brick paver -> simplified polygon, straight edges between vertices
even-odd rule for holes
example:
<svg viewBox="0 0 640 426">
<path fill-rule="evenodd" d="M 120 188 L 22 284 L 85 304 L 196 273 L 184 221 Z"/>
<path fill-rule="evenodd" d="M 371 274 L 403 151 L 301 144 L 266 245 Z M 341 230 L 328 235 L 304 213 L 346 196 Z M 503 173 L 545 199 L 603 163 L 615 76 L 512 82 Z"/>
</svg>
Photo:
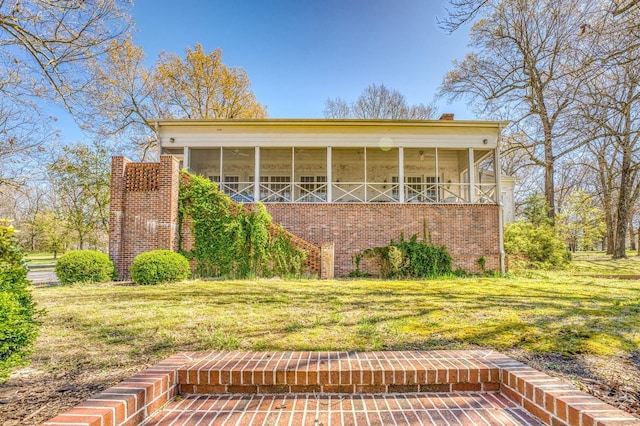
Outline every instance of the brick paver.
<svg viewBox="0 0 640 426">
<path fill-rule="evenodd" d="M 410 394 L 343 395 L 315 394 L 259 395 L 191 395 L 171 403 L 161 412 L 148 421 L 144 426 L 167 426 L 278 425 L 308 425 L 319 426 L 342 425 L 500 425 L 537 425 L 541 424 L 522 408 L 510 400 L 496 393 L 444 393 L 428 394 L 408 393 Z"/>
</svg>

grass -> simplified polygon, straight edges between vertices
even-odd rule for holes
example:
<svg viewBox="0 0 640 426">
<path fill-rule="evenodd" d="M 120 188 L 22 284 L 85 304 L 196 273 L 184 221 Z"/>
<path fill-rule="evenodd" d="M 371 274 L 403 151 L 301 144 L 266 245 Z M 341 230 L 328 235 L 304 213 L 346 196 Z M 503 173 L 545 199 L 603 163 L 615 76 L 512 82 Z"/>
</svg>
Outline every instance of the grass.
<svg viewBox="0 0 640 426">
<path fill-rule="evenodd" d="M 46 314 L 34 357 L 35 364 L 50 371 L 96 370 L 151 363 L 181 350 L 243 349 L 258 350 L 362 350 L 494 348 L 500 350 L 516 349 L 531 353 L 592 354 L 604 357 L 638 351 L 640 343 L 640 286 L 634 281 L 589 277 L 591 261 L 578 260 L 565 272 L 527 271 L 518 277 L 498 278 L 462 278 L 426 281 L 314 281 L 265 280 L 247 281 L 197 281 L 151 286 L 130 286 L 109 284 L 62 287 L 43 286 L 34 288 L 34 297 Z M 623 268 L 640 270 L 640 263 L 631 258 Z M 609 268 L 603 259 L 598 271 Z"/>
<path fill-rule="evenodd" d="M 584 252 L 574 254 L 570 269 L 575 273 L 599 275 L 601 274 L 636 275 L 640 275 L 640 258 L 635 251 L 627 251 L 627 259 L 621 259 L 613 260 L 603 252 Z"/>
<path fill-rule="evenodd" d="M 54 260 L 53 253 L 39 252 L 34 252 L 26 254 L 26 260 L 29 265 L 48 265 L 56 263 L 61 254 L 57 254 L 59 255 Z"/>
</svg>

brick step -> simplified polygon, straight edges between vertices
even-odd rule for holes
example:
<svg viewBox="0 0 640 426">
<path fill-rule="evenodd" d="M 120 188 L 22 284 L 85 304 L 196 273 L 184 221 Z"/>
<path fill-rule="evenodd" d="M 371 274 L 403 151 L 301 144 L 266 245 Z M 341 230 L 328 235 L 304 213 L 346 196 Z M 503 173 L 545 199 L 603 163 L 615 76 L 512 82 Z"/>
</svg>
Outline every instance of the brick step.
<svg viewBox="0 0 640 426">
<path fill-rule="evenodd" d="M 246 394 L 259 393 L 263 394 L 286 393 L 396 393 L 419 392 L 461 392 L 498 391 L 500 387 L 500 368 L 490 360 L 496 353 L 491 351 L 404 351 L 398 352 L 223 352 L 194 353 L 191 362 L 178 370 L 179 392 L 186 394 Z"/>
<path fill-rule="evenodd" d="M 571 385 L 494 351 L 400 351 L 359 353 L 351 352 L 259 352 L 181 352 L 115 385 L 45 423 L 46 426 L 138 426 L 210 426 L 234 424 L 268 425 L 279 424 L 436 424 L 459 425 L 492 424 L 532 425 L 538 423 L 557 426 L 640 426 L 639 419 L 578 390 Z M 502 400 L 501 408 L 492 404 Z M 450 390 L 455 387 L 471 390 Z"/>
<path fill-rule="evenodd" d="M 497 393 L 463 393 L 445 394 L 430 394 L 328 395 L 295 394 L 289 395 L 190 395 L 168 404 L 163 411 L 149 420 L 144 426 L 169 426 L 276 425 L 446 425 L 469 426 L 485 425 L 540 426 L 540 422 L 524 409 L 510 400 Z"/>
</svg>

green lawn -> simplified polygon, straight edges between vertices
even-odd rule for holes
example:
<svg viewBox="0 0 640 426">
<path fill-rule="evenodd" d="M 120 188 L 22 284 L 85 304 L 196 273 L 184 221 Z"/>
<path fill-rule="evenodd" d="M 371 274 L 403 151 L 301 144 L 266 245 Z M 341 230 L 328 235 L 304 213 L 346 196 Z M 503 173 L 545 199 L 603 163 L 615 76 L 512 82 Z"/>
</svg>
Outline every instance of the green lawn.
<svg viewBox="0 0 640 426">
<path fill-rule="evenodd" d="M 315 281 L 260 280 L 254 281 L 198 281 L 152 286 L 101 285 L 33 288 L 38 305 L 47 311 L 33 363 L 50 371 L 96 370 L 150 363 L 181 350 L 232 349 L 272 350 L 348 350 L 490 348 L 501 350 L 517 349 L 532 353 L 591 354 L 605 357 L 637 351 L 640 344 L 640 286 L 636 280 L 590 278 L 577 264 L 565 272 L 526 272 L 525 276 L 505 278 L 470 278 L 427 281 Z"/>
<path fill-rule="evenodd" d="M 640 275 L 640 258 L 635 251 L 627 251 L 628 258 L 613 260 L 608 256 L 602 252 L 584 252 L 573 254 L 573 261 L 569 269 L 571 271 L 578 274 L 592 274 L 596 275 L 601 274 Z"/>
<path fill-rule="evenodd" d="M 58 254 L 57 258 L 54 258 L 52 253 L 38 252 L 28 253 L 26 256 L 26 260 L 29 265 L 42 265 L 55 264 L 61 255 L 62 254 Z"/>
</svg>

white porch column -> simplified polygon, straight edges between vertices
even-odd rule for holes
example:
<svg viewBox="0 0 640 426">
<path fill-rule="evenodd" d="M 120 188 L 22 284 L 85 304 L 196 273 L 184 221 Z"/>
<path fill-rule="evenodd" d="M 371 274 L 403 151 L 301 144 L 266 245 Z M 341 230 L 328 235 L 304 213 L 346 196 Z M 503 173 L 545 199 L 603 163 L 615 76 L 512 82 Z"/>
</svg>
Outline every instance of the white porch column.
<svg viewBox="0 0 640 426">
<path fill-rule="evenodd" d="M 260 148 L 261 147 L 257 146 L 253 149 L 255 150 L 254 159 L 254 202 L 260 201 Z"/>
<path fill-rule="evenodd" d="M 183 150 L 183 168 L 187 170 L 191 169 L 190 168 L 190 157 L 191 151 L 189 147 L 184 147 Z"/>
<path fill-rule="evenodd" d="M 399 195 L 399 202 L 404 204 L 405 200 L 405 189 L 404 166 L 404 147 L 400 146 L 398 149 L 398 181 L 399 187 L 398 191 Z"/>
<path fill-rule="evenodd" d="M 326 177 L 327 183 L 326 181 L 327 188 L 326 192 L 327 202 L 332 203 L 332 185 L 333 181 L 332 174 L 332 147 L 328 145 L 327 150 L 326 173 Z"/>
<path fill-rule="evenodd" d="M 364 169 L 364 202 L 368 202 L 367 195 L 367 149 L 365 146 L 363 149 Z"/>
<path fill-rule="evenodd" d="M 295 194 L 296 190 L 295 177 L 295 147 L 291 146 L 291 165 L 290 186 L 290 202 L 295 202 L 296 198 Z"/>
<path fill-rule="evenodd" d="M 468 160 L 469 192 L 469 203 L 475 203 L 475 177 L 474 156 L 474 152 L 473 148 L 468 148 Z"/>
<path fill-rule="evenodd" d="M 223 188 L 222 187 L 224 181 L 223 174 L 223 158 L 224 148 L 222 147 L 220 147 L 220 152 L 219 177 L 219 188 Z"/>
<path fill-rule="evenodd" d="M 501 137 L 499 133 L 497 146 L 494 151 L 494 172 L 496 188 L 496 202 L 499 204 L 498 231 L 500 254 L 500 264 L 501 274 L 504 275 L 506 271 L 505 263 L 504 240 L 504 235 L 503 231 L 504 223 L 504 206 L 502 202 L 501 181 L 500 152 L 500 143 Z"/>
<path fill-rule="evenodd" d="M 439 165 L 438 153 L 438 149 L 436 146 L 435 151 L 435 168 L 436 190 L 436 201 L 440 203 L 441 199 L 440 195 L 442 186 L 442 182 L 440 182 Z"/>
</svg>

